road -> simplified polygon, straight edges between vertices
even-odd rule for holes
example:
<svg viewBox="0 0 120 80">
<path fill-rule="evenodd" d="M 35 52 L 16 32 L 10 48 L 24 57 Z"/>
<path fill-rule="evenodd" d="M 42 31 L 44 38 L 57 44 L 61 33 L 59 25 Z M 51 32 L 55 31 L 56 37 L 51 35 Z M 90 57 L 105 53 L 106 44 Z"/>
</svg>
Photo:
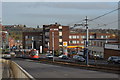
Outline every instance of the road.
<svg viewBox="0 0 120 80">
<path fill-rule="evenodd" d="M 18 64 L 30 74 L 35 78 L 118 78 L 119 76 L 118 74 L 108 73 L 96 71 L 82 69 L 67 67 L 55 65 L 48 64 L 44 64 L 39 62 L 35 62 L 31 60 L 27 59 L 15 59 L 12 61 L 14 61 Z"/>
<path fill-rule="evenodd" d="M 106 60 L 96 60 L 96 61 L 92 59 L 89 59 L 89 63 L 92 64 L 108 64 Z M 55 57 L 55 60 L 60 61 L 71 62 L 75 62 L 72 58 L 66 59 L 60 59 L 57 57 Z M 45 58 L 45 54 L 41 54 L 40 57 L 41 58 Z M 83 63 L 84 63 L 84 62 L 83 61 Z"/>
</svg>

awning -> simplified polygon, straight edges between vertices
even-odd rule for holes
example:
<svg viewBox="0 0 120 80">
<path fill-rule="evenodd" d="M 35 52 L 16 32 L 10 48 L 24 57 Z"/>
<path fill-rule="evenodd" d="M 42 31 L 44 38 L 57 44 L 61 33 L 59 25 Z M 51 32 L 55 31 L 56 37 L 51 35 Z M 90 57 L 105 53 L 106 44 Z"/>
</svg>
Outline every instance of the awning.
<svg viewBox="0 0 120 80">
<path fill-rule="evenodd" d="M 85 47 L 77 46 L 67 46 L 67 48 L 83 48 Z"/>
</svg>

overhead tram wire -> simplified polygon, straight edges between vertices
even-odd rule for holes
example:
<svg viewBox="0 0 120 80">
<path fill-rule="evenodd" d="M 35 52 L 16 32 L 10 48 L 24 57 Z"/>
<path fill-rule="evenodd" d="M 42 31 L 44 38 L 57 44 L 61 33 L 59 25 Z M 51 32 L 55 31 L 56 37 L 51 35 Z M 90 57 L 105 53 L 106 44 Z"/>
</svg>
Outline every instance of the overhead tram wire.
<svg viewBox="0 0 120 80">
<path fill-rule="evenodd" d="M 80 20 L 82 21 L 76 22 L 76 24 L 80 23 L 79 24 L 83 22 L 85 20 Z M 75 26 L 75 23 L 72 28 L 71 26 L 70 29 L 72 29 L 78 26 Z"/>
<path fill-rule="evenodd" d="M 120 19 L 109 23 L 97 26 L 98 27 L 92 27 L 95 28 L 100 28 L 100 27 L 109 25 L 117 22 L 120 21 Z"/>
<path fill-rule="evenodd" d="M 99 16 L 90 20 L 88 20 L 89 22 L 97 19 L 109 14 L 114 12 L 120 9 L 120 8 L 118 8 L 109 12 Z"/>
<path fill-rule="evenodd" d="M 88 22 L 92 22 L 90 21 L 95 22 L 94 20 L 95 20 L 102 17 L 114 12 L 120 9 L 120 8 L 118 8 L 109 12 L 99 16 L 90 20 L 88 20 Z M 111 24 L 115 22 L 118 22 L 116 21 L 113 22 L 108 24 Z M 102 24 L 105 25 L 109 25 L 107 24 Z M 101 25 L 100 27 L 102 27 Z M 96 27 L 95 26 L 95 28 L 96 28 Z"/>
<path fill-rule="evenodd" d="M 97 19 L 107 15 L 116 11 L 120 9 L 120 8 L 118 8 L 109 12 L 99 16 L 90 20 L 88 20 L 88 22 L 93 21 Z M 76 27 L 78 26 L 74 26 L 69 29 L 72 29 Z M 83 21 L 85 20 L 81 20 L 79 23 Z"/>
</svg>

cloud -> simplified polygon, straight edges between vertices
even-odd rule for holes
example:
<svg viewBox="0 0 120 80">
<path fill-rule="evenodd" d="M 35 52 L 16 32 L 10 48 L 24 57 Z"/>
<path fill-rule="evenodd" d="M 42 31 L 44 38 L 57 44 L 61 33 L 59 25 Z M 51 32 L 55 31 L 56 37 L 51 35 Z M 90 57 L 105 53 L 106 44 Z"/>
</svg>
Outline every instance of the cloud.
<svg viewBox="0 0 120 80">
<path fill-rule="evenodd" d="M 3 0 L 3 2 L 118 2 L 120 0 Z"/>
<path fill-rule="evenodd" d="M 49 7 L 62 8 L 75 9 L 112 9 L 117 8 L 118 3 L 117 5 L 117 3 L 110 2 L 104 3 L 106 2 L 71 2 L 73 3 L 69 2 L 65 3 L 66 2 L 62 2 L 60 3 L 45 3 L 44 5 Z M 114 5 L 112 4 L 116 5 L 116 6 L 112 6 Z M 40 5 L 39 2 L 38 5 Z"/>
<path fill-rule="evenodd" d="M 51 8 L 49 7 L 53 8 L 57 8 L 72 9 L 86 9 L 84 10 L 92 9 L 90 10 L 95 9 L 114 9 L 118 8 L 118 3 L 116 2 L 33 2 L 35 3 L 30 3 L 26 5 L 22 6 L 24 7 L 27 6 L 25 7 L 34 8 L 47 7 Z"/>
<path fill-rule="evenodd" d="M 96 2 L 64 2 L 32 2 L 10 2 L 12 3 L 7 2 L 3 2 L 3 15 L 4 23 L 15 24 L 29 24 L 33 25 L 38 24 L 42 25 L 44 24 L 48 24 L 52 22 L 56 22 L 56 21 L 61 23 L 62 24 L 68 24 L 72 22 L 76 23 L 77 22 L 83 20 L 85 17 L 86 16 L 90 17 L 91 19 L 101 15 L 105 13 L 113 10 L 116 9 L 117 5 L 117 3 L 113 2 L 109 3 L 99 2 L 100 3 Z M 115 14 L 108 17 L 104 17 L 104 19 L 99 19 L 101 22 L 106 23 L 111 22 L 113 22 L 109 20 L 114 20 L 116 17 L 116 12 Z M 99 23 L 99 21 L 96 22 Z"/>
</svg>

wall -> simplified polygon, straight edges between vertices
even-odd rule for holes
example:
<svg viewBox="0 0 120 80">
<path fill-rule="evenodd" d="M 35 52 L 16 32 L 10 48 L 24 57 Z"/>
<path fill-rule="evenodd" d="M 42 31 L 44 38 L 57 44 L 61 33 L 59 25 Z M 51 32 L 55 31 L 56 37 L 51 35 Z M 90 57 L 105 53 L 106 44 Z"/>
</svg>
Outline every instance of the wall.
<svg viewBox="0 0 120 80">
<path fill-rule="evenodd" d="M 114 56 L 120 56 L 120 50 L 110 49 L 105 48 L 104 51 L 104 58 L 107 59 L 109 58 L 107 57 Z"/>
</svg>

